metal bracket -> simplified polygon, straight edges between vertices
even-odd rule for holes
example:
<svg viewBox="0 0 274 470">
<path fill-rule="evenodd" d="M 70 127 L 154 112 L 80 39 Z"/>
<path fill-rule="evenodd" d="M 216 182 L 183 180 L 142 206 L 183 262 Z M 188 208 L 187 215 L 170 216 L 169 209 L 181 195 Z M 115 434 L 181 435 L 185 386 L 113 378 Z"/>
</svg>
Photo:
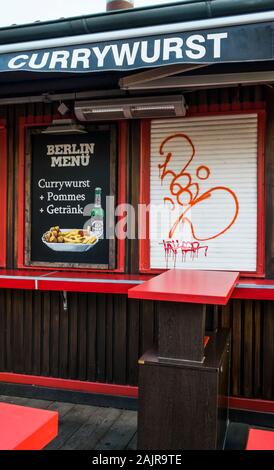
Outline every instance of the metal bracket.
<svg viewBox="0 0 274 470">
<path fill-rule="evenodd" d="M 65 291 L 62 292 L 63 298 L 63 310 L 66 311 L 68 310 L 68 305 L 67 292 Z"/>
</svg>

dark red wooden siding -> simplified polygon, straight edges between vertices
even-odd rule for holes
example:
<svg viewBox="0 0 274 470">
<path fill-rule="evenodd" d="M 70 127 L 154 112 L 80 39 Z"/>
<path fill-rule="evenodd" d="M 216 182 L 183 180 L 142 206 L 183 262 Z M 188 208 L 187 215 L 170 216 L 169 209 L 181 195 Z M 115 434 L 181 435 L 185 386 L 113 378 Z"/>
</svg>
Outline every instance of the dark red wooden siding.
<svg viewBox="0 0 274 470">
<path fill-rule="evenodd" d="M 124 296 L 68 293 L 68 311 L 63 309 L 62 293 L 37 292 L 16 290 L 0 290 L 0 371 L 4 371 L 94 381 L 134 385 L 138 383 L 137 358 L 151 346 L 155 338 L 157 326 L 157 315 L 154 303 L 129 300 Z M 274 399 L 274 302 L 232 300 L 217 319 L 224 326 L 230 326 L 232 330 L 232 355 L 231 394 L 239 396 Z M 273 215 L 274 159 L 273 124 L 274 120 L 273 91 L 262 87 L 238 87 L 225 90 L 220 89 L 188 93 L 186 98 L 191 110 L 201 112 L 236 111 L 261 107 L 265 101 L 269 102 L 267 117 L 266 177 L 268 197 L 266 207 L 266 256 L 268 277 L 273 277 L 274 242 Z M 39 122 L 46 116 L 56 114 L 57 105 L 45 104 L 32 104 L 0 108 L 0 118 L 7 119 L 8 135 L 8 187 L 7 238 L 7 268 L 17 268 L 17 193 L 19 116 L 36 116 Z M 137 206 L 140 185 L 138 180 L 139 164 L 139 138 L 140 126 L 138 121 L 133 121 L 128 124 L 127 189 L 127 200 Z M 127 272 L 136 272 L 139 266 L 138 251 L 138 241 L 133 240 L 126 246 L 126 260 Z"/>
</svg>

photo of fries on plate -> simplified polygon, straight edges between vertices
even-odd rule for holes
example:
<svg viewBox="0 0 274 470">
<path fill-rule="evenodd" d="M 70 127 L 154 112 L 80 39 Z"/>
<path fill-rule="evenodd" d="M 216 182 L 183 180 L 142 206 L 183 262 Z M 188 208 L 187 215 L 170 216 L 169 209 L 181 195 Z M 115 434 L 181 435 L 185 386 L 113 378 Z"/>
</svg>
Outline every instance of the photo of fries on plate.
<svg viewBox="0 0 274 470">
<path fill-rule="evenodd" d="M 67 251 L 74 252 L 72 251 L 83 252 L 87 251 L 98 242 L 98 237 L 92 234 L 91 230 L 75 229 L 62 229 L 58 226 L 50 227 L 50 230 L 45 233 L 42 238 L 43 243 L 47 245 L 51 249 L 55 251 Z"/>
</svg>

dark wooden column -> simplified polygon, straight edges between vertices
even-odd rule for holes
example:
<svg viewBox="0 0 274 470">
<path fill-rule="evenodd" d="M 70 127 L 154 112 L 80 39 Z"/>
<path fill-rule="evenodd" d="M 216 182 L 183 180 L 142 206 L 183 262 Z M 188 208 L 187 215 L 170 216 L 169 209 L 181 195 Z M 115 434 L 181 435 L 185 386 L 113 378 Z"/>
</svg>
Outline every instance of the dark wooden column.
<svg viewBox="0 0 274 470">
<path fill-rule="evenodd" d="M 230 350 L 230 334 L 228 330 L 210 331 L 209 343 L 205 346 L 205 328 L 206 304 L 215 304 L 226 305 L 239 276 L 239 273 L 223 272 L 180 270 L 172 269 L 128 291 L 129 297 L 150 300 L 156 300 L 159 314 L 158 344 L 139 359 L 139 404 L 138 427 L 138 448 L 146 450 L 169 450 L 212 449 L 223 448 L 228 422 L 228 398 Z"/>
<path fill-rule="evenodd" d="M 181 303 L 173 302 L 159 302 L 158 310 L 159 314 L 158 350 L 159 359 L 164 361 L 177 360 L 202 362 L 204 358 L 204 346 L 205 324 L 206 306 L 202 304 Z"/>
</svg>

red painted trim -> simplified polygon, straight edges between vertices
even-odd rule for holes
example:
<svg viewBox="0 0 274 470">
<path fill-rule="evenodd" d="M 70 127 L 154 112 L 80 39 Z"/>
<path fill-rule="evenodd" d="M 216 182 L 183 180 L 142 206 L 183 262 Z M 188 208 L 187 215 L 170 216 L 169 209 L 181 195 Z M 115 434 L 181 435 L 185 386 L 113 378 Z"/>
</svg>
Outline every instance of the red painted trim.
<svg viewBox="0 0 274 470">
<path fill-rule="evenodd" d="M 231 299 L 254 300 L 274 300 L 274 289 L 270 289 L 242 288 L 235 288 L 231 296 Z"/>
<path fill-rule="evenodd" d="M 117 283 L 118 284 L 113 283 L 79 282 L 54 281 L 50 281 L 45 278 L 44 280 L 38 280 L 38 290 L 53 291 L 79 292 L 103 293 L 112 294 L 128 294 L 128 290 L 135 286 L 133 284 Z"/>
<path fill-rule="evenodd" d="M 0 120 L 0 135 L 1 157 L 1 161 L 0 184 L 1 191 L 0 204 L 0 213 L 1 217 L 0 234 L 0 267 L 6 267 L 6 241 L 7 219 L 7 137 L 6 124 L 5 120 Z"/>
<path fill-rule="evenodd" d="M 118 205 L 122 204 L 126 202 L 126 172 L 127 168 L 126 165 L 127 143 L 127 122 L 122 120 L 119 124 L 119 166 L 118 193 L 118 197 L 117 199 Z M 125 268 L 125 242 L 122 238 L 118 232 L 117 247 L 117 271 L 124 272 Z M 123 217 L 118 217 L 118 221 Z M 122 227 L 119 226 L 121 232 Z"/>
<path fill-rule="evenodd" d="M 196 117 L 219 116 L 239 114 L 258 114 L 258 159 L 257 182 L 258 197 L 257 202 L 257 267 L 256 272 L 240 272 L 241 276 L 255 277 L 264 277 L 265 249 L 265 181 L 264 177 L 265 157 L 265 108 L 259 104 L 254 103 L 254 108 L 249 107 L 241 110 L 215 111 L 200 111 L 202 107 L 191 107 L 186 118 Z M 141 143 L 141 182 L 143 180 L 140 187 L 140 201 L 148 205 L 150 202 L 150 190 L 145 188 L 150 188 L 150 137 L 148 141 L 145 132 L 148 133 L 147 129 L 152 120 L 145 120 L 143 126 L 145 128 L 144 135 L 144 139 Z M 140 249 L 140 255 L 139 268 L 140 272 L 148 274 L 159 274 L 165 272 L 165 270 L 150 268 L 150 250 L 149 235 L 141 242 Z M 147 230 L 149 234 L 149 221 L 147 224 Z"/>
<path fill-rule="evenodd" d="M 258 154 L 257 185 L 257 206 L 258 210 L 257 221 L 257 274 L 263 276 L 265 267 L 265 122 L 266 116 L 265 111 L 258 111 Z"/>
<path fill-rule="evenodd" d="M 0 281 L 0 288 L 19 289 L 34 290 L 35 288 L 35 280 L 14 279 L 3 278 L 1 278 Z"/>
<path fill-rule="evenodd" d="M 21 374 L 7 373 L 2 372 L 0 375 L 0 382 L 12 383 L 45 387 L 51 388 L 85 392 L 99 394 L 137 398 L 138 396 L 138 387 L 134 386 L 111 384 L 106 383 L 90 382 L 66 379 Z"/>
<path fill-rule="evenodd" d="M 67 379 L 39 376 L 20 374 L 2 372 L 0 375 L 0 382 L 11 383 L 22 385 L 30 385 L 58 389 L 107 395 L 128 397 L 137 399 L 139 388 L 136 386 L 121 385 L 95 382 L 89 382 Z M 259 399 L 251 399 L 236 397 L 229 397 L 229 408 L 269 413 L 274 413 L 274 401 L 263 400 Z"/>
<path fill-rule="evenodd" d="M 51 123 L 53 119 L 57 119 L 61 116 L 29 116 L 19 118 L 19 157 L 18 180 L 18 240 L 17 244 L 18 248 L 18 260 L 17 267 L 23 269 L 35 269 L 35 266 L 26 266 L 24 256 L 25 222 L 25 136 L 26 128 L 42 127 Z M 119 123 L 119 137 L 118 160 L 118 203 L 122 203 L 126 202 L 126 146 L 127 130 L 125 120 Z M 124 272 L 125 246 L 125 241 L 119 237 L 117 240 L 117 267 L 114 269 L 101 269 L 101 270 L 90 268 L 69 268 L 72 271 L 101 272 L 115 272 L 120 273 Z M 39 270 L 52 271 L 52 266 L 39 266 Z M 67 271 L 68 268 L 56 268 L 59 271 Z"/>
<path fill-rule="evenodd" d="M 141 122 L 141 144 L 140 179 L 140 204 L 147 206 L 150 202 L 150 152 L 151 130 L 150 120 L 145 120 Z M 140 269 L 141 271 L 149 269 L 150 263 L 150 254 L 149 233 L 149 212 L 146 212 L 144 215 L 142 211 L 142 216 L 139 220 L 139 224 L 140 228 L 145 227 L 144 233 L 140 233 L 141 237 L 139 241 L 139 249 Z"/>
<path fill-rule="evenodd" d="M 246 410 L 251 411 L 267 413 L 274 413 L 274 401 L 263 400 L 261 399 L 253 399 L 237 397 L 229 397 L 229 408 Z"/>
</svg>

